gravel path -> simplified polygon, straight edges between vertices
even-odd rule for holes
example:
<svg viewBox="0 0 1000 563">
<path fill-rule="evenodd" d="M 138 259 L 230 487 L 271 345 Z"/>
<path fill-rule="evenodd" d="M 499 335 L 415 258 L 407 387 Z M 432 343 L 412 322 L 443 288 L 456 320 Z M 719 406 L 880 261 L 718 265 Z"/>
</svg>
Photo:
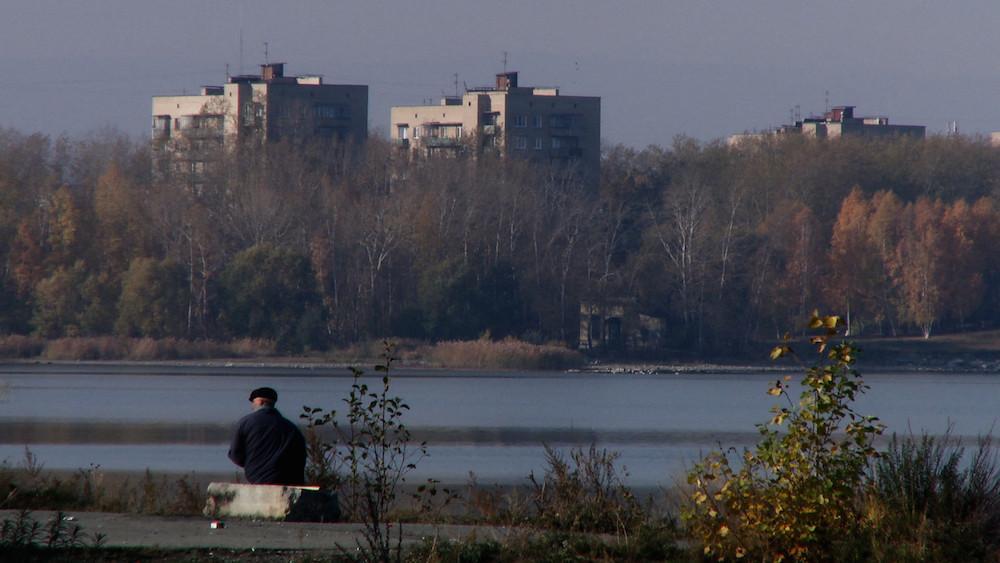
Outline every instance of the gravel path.
<svg viewBox="0 0 1000 563">
<path fill-rule="evenodd" d="M 96 534 L 105 534 L 104 545 L 108 547 L 153 547 L 166 549 L 219 548 L 244 550 L 251 549 L 328 550 L 336 549 L 338 545 L 353 548 L 361 538 L 361 525 L 344 523 L 325 524 L 238 520 L 225 521 L 224 529 L 211 529 L 210 520 L 202 517 L 176 517 L 94 512 L 68 512 L 66 524 L 79 525 L 89 539 Z M 436 534 L 443 540 L 458 540 L 474 534 L 479 540 L 494 539 L 501 541 L 512 533 L 510 528 L 450 525 L 404 524 L 404 544 L 417 543 Z M 49 511 L 31 512 L 31 517 L 44 526 L 55 514 Z M 0 520 L 17 518 L 17 511 L 0 511 Z"/>
</svg>

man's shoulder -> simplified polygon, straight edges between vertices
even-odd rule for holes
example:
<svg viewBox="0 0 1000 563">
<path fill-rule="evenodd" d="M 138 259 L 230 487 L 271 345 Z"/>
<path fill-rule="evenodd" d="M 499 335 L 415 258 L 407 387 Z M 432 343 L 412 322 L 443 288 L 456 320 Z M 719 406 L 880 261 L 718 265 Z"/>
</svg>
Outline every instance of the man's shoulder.
<svg viewBox="0 0 1000 563">
<path fill-rule="evenodd" d="M 238 423 L 239 426 L 250 425 L 265 425 L 290 424 L 294 426 L 295 424 L 286 418 L 275 408 L 261 408 L 242 417 Z"/>
</svg>

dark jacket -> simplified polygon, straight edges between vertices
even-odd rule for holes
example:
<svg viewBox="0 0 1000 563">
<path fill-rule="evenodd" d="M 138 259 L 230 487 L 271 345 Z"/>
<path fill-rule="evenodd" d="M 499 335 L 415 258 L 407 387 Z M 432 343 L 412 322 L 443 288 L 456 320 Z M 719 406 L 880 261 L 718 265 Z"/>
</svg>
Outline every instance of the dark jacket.
<svg viewBox="0 0 1000 563">
<path fill-rule="evenodd" d="M 304 469 L 306 458 L 306 449 L 304 437 L 296 425 L 282 416 L 278 410 L 272 407 L 264 406 L 242 418 L 239 422 L 228 455 L 232 461 L 245 469 L 246 478 L 249 483 L 259 484 L 304 485 Z"/>
</svg>

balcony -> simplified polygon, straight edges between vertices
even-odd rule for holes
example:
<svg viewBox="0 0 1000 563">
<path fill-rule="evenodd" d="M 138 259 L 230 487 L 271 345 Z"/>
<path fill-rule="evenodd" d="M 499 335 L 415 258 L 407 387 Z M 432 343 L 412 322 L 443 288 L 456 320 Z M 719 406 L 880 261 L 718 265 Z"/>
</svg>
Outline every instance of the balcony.
<svg viewBox="0 0 1000 563">
<path fill-rule="evenodd" d="M 434 148 L 457 147 L 462 145 L 462 139 L 453 137 L 424 137 L 420 140 L 427 148 Z"/>
</svg>

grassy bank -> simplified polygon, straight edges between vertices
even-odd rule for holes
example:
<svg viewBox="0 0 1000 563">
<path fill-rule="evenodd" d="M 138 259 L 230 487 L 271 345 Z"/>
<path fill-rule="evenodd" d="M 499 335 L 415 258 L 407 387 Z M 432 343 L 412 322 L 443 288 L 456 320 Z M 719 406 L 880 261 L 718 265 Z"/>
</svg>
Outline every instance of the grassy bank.
<svg viewBox="0 0 1000 563">
<path fill-rule="evenodd" d="M 366 341 L 330 351 L 291 357 L 279 355 L 274 341 L 259 339 L 242 339 L 225 342 L 168 338 L 162 339 L 114 337 L 80 337 L 49 340 L 32 336 L 9 335 L 0 337 L 0 359 L 32 359 L 56 361 L 157 361 L 231 359 L 250 359 L 293 360 L 350 364 L 369 363 L 378 356 L 383 346 L 382 341 Z M 555 344 L 534 344 L 511 338 L 495 341 L 486 339 L 432 343 L 410 340 L 393 341 L 402 364 L 449 368 L 562 370 L 582 366 L 585 359 L 579 352 Z"/>
<path fill-rule="evenodd" d="M 31 359 L 73 361 L 158 361 L 212 359 L 217 358 L 257 358 L 272 357 L 276 355 L 276 348 L 273 341 L 261 339 L 241 339 L 225 342 L 169 338 L 161 339 L 116 337 L 112 336 L 63 338 L 49 340 L 37 337 L 20 335 L 0 336 L 0 358 L 11 359 Z"/>
</svg>

